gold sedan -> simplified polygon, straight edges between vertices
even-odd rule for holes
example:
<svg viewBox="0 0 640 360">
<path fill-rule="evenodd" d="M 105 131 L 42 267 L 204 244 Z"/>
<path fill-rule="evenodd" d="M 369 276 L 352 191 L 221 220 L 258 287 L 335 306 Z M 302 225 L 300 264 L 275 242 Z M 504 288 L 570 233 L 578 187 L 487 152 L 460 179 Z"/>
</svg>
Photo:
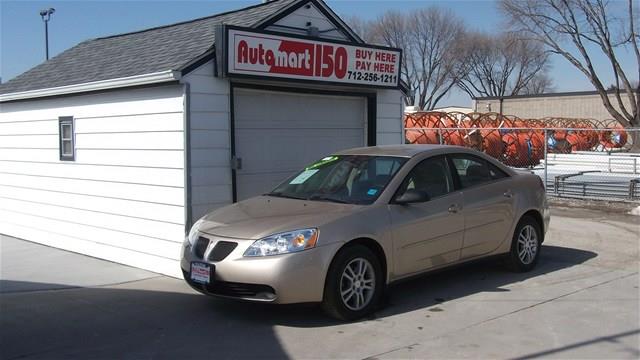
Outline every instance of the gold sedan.
<svg viewBox="0 0 640 360">
<path fill-rule="evenodd" d="M 195 289 L 205 294 L 261 302 L 283 303 L 318 302 L 329 315 L 346 320 L 359 318 L 376 310 L 386 286 L 397 280 L 488 256 L 501 255 L 514 271 L 529 271 L 536 265 L 549 221 L 549 214 L 544 187 L 540 178 L 532 173 L 514 170 L 479 152 L 461 147 L 430 145 L 400 145 L 350 149 L 320 159 L 284 181 L 271 192 L 215 210 L 196 222 L 184 243 L 181 264 L 185 280 Z"/>
</svg>

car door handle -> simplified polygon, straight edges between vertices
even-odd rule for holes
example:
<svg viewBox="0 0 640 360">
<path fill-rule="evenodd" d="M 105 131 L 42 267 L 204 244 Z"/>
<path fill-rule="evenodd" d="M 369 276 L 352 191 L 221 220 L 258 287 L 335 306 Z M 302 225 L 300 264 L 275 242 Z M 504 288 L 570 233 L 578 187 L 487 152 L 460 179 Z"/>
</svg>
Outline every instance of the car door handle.
<svg viewBox="0 0 640 360">
<path fill-rule="evenodd" d="M 507 198 L 512 198 L 513 196 L 513 194 L 511 190 L 506 191 L 503 195 L 503 196 Z"/>
<path fill-rule="evenodd" d="M 450 213 L 457 213 L 460 209 L 458 205 L 457 204 L 453 204 L 449 206 L 448 211 Z"/>
</svg>

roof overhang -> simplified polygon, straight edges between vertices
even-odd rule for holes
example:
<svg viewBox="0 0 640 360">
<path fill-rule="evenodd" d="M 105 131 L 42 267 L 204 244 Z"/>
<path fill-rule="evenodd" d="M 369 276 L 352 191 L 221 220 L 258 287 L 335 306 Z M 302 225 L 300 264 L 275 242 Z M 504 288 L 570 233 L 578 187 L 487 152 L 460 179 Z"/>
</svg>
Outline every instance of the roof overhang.
<svg viewBox="0 0 640 360">
<path fill-rule="evenodd" d="M 20 100 L 47 97 L 95 91 L 130 87 L 146 85 L 176 81 L 181 79 L 181 71 L 168 70 L 168 71 L 111 79 L 79 84 L 69 85 L 58 87 L 41 89 L 3 94 L 0 94 L 0 102 L 4 102 Z"/>
</svg>

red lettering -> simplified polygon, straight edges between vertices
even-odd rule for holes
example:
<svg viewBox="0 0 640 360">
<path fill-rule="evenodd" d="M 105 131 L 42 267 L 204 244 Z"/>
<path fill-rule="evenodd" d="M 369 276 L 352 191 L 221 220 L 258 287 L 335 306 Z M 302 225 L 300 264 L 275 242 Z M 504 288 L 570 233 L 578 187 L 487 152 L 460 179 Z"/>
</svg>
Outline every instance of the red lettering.
<svg viewBox="0 0 640 360">
<path fill-rule="evenodd" d="M 318 44 L 315 47 L 315 60 L 314 65 L 315 63 L 315 68 L 314 75 L 316 76 L 320 76 L 321 74 L 321 64 L 322 50 L 322 46 Z"/>
<path fill-rule="evenodd" d="M 376 52 L 375 56 L 375 60 L 377 61 L 384 62 L 395 63 L 396 59 L 396 54 L 394 53 Z"/>
<path fill-rule="evenodd" d="M 260 64 L 264 64 L 264 52 L 265 54 L 262 44 L 259 44 L 259 52 L 258 56 L 259 58 L 259 62 Z"/>
<path fill-rule="evenodd" d="M 237 52 L 238 62 L 241 63 L 246 63 L 248 60 L 248 45 L 246 41 L 243 40 L 239 42 Z"/>
<path fill-rule="evenodd" d="M 274 55 L 272 50 L 267 50 L 265 56 L 265 60 L 266 64 L 272 67 L 275 65 L 275 60 Z"/>
<path fill-rule="evenodd" d="M 256 64 L 258 61 L 258 49 L 254 48 L 249 48 L 249 62 L 252 64 Z"/>
<path fill-rule="evenodd" d="M 333 74 L 334 70 L 333 53 L 333 46 L 327 45 L 323 45 L 322 58 L 322 77 L 329 77 Z"/>
<path fill-rule="evenodd" d="M 348 57 L 346 49 L 343 47 L 337 47 L 335 55 L 335 74 L 337 78 L 341 79 L 345 76 L 347 71 L 347 67 Z"/>
</svg>

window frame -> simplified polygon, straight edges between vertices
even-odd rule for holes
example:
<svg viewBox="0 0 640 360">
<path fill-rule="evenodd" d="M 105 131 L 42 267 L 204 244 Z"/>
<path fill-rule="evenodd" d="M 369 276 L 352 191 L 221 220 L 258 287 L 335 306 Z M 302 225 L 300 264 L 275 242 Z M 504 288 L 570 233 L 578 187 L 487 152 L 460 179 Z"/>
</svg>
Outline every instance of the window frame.
<svg viewBox="0 0 640 360">
<path fill-rule="evenodd" d="M 75 161 L 75 121 L 73 116 L 61 116 L 58 118 L 59 144 L 59 157 L 60 161 Z M 64 138 L 64 127 L 68 126 L 70 127 L 70 138 Z M 66 142 L 70 143 L 71 153 L 64 153 L 64 143 Z"/>
<path fill-rule="evenodd" d="M 454 178 L 454 183 L 456 187 L 456 190 L 461 190 L 472 189 L 478 187 L 496 183 L 510 178 L 512 176 L 510 174 L 488 160 L 474 154 L 464 153 L 451 153 L 446 155 L 452 177 Z M 488 181 L 470 186 L 466 187 L 462 186 L 462 182 L 459 175 L 452 158 L 458 156 L 465 156 L 470 157 L 475 160 L 484 164 L 489 171 L 491 165 L 497 169 L 497 170 L 501 172 L 504 176 L 496 179 L 492 178 Z"/>
<path fill-rule="evenodd" d="M 448 170 L 450 179 L 452 183 L 452 189 L 445 194 L 435 197 L 431 198 L 426 201 L 418 203 L 416 204 L 421 204 L 428 203 L 433 200 L 443 198 L 455 193 L 459 190 L 457 182 L 457 178 L 453 176 L 452 163 L 446 154 L 440 154 L 428 157 L 421 160 L 411 168 L 400 183 L 390 201 L 390 204 L 396 204 L 395 200 L 400 196 L 406 181 L 407 181 L 417 167 L 428 161 L 440 158 L 442 158 L 447 169 Z"/>
</svg>

